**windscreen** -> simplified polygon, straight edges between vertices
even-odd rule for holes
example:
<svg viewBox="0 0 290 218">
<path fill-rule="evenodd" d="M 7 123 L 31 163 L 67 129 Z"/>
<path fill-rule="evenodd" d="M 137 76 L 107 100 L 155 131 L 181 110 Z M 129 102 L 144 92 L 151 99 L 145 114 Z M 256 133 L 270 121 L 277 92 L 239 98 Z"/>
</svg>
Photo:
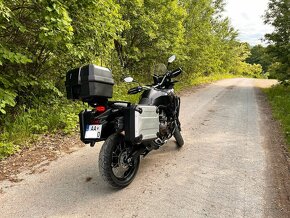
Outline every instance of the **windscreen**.
<svg viewBox="0 0 290 218">
<path fill-rule="evenodd" d="M 161 63 L 158 63 L 154 65 L 154 69 L 153 73 L 156 75 L 160 76 L 165 74 L 167 70 L 167 68 L 165 64 Z"/>
</svg>

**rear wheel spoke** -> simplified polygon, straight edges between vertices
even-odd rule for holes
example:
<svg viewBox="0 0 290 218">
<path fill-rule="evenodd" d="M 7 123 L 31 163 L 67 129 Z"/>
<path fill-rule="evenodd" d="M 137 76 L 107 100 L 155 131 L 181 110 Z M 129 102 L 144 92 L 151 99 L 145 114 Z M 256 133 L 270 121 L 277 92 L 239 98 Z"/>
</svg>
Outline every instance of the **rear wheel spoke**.
<svg viewBox="0 0 290 218">
<path fill-rule="evenodd" d="M 139 161 L 140 161 L 139 157 L 129 163 L 127 162 L 128 157 L 131 152 L 130 146 L 129 148 L 124 141 L 124 136 L 116 134 L 114 134 L 107 139 L 104 144 L 101 150 L 99 160 L 99 167 L 101 174 L 109 184 L 113 185 L 112 186 L 121 188 L 129 185 L 134 178 L 137 172 L 139 165 Z"/>
</svg>

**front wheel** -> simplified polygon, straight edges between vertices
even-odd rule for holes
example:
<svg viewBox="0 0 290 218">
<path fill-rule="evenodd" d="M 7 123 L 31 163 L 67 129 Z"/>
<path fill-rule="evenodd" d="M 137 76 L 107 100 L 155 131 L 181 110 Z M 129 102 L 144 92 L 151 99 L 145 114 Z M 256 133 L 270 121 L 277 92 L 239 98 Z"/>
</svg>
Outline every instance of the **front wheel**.
<svg viewBox="0 0 290 218">
<path fill-rule="evenodd" d="M 173 133 L 175 140 L 176 138 L 177 145 L 178 147 L 182 147 L 184 143 L 184 141 L 179 129 L 178 126 L 175 128 L 174 135 Z"/>
<path fill-rule="evenodd" d="M 129 149 L 124 140 L 124 136 L 119 134 L 114 134 L 107 138 L 107 139 L 104 143 L 101 149 L 99 156 L 99 171 L 105 182 L 116 188 L 123 188 L 129 185 L 133 180 L 138 170 L 139 166 L 140 159 L 139 157 L 133 160 L 128 160 L 129 153 Z"/>
</svg>

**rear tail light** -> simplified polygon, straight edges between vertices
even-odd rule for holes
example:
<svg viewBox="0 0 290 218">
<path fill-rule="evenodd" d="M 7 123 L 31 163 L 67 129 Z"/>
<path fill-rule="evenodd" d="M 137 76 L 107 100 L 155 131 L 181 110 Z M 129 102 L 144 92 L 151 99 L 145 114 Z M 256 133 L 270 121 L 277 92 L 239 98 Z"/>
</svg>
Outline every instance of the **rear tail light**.
<svg viewBox="0 0 290 218">
<path fill-rule="evenodd" d="M 101 113 L 106 111 L 106 107 L 104 106 L 98 106 L 94 109 L 96 109 L 96 112 L 101 112 Z"/>
<path fill-rule="evenodd" d="M 102 105 L 99 105 L 95 107 L 96 114 L 94 115 L 97 116 L 101 114 L 106 111 L 106 107 Z M 91 125 L 97 125 L 101 124 L 101 120 L 96 118 L 93 118 L 90 122 Z"/>
</svg>

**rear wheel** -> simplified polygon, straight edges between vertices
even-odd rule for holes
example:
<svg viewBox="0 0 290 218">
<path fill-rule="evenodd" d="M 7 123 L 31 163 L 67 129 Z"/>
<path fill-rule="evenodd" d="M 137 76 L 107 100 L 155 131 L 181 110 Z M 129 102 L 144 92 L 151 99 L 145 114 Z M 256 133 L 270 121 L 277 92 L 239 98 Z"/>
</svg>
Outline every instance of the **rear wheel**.
<svg viewBox="0 0 290 218">
<path fill-rule="evenodd" d="M 176 138 L 177 145 L 178 147 L 182 147 L 184 143 L 183 137 L 182 136 L 178 127 L 176 127 L 173 135 L 174 135 L 175 140 Z"/>
<path fill-rule="evenodd" d="M 124 140 L 124 136 L 119 134 L 113 134 L 105 141 L 101 149 L 99 156 L 99 171 L 105 182 L 116 188 L 123 188 L 129 185 L 133 180 L 138 170 L 139 166 L 140 159 L 139 157 L 133 160 L 128 161 L 129 149 Z"/>
</svg>

